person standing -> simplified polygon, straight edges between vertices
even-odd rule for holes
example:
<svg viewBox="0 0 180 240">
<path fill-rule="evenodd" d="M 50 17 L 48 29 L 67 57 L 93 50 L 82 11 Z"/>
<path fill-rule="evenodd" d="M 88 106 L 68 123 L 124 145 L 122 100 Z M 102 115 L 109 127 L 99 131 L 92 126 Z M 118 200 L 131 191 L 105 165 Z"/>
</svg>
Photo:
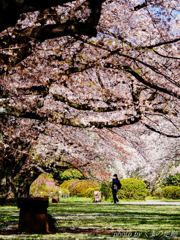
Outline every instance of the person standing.
<svg viewBox="0 0 180 240">
<path fill-rule="evenodd" d="M 118 190 L 121 188 L 121 184 L 117 176 L 117 174 L 114 174 L 113 177 L 112 186 L 111 184 L 113 196 L 114 204 L 119 203 L 119 201 L 117 195 Z"/>
</svg>

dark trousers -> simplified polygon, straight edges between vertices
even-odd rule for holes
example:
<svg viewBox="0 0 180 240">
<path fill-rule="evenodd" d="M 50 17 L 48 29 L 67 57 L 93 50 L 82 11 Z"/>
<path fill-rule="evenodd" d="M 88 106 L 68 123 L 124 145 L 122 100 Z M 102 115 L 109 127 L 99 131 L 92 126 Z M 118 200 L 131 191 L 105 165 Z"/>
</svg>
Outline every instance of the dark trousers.
<svg viewBox="0 0 180 240">
<path fill-rule="evenodd" d="M 117 193 L 118 191 L 117 190 L 113 190 L 113 195 L 114 203 L 119 202 L 119 201 L 117 197 Z"/>
</svg>

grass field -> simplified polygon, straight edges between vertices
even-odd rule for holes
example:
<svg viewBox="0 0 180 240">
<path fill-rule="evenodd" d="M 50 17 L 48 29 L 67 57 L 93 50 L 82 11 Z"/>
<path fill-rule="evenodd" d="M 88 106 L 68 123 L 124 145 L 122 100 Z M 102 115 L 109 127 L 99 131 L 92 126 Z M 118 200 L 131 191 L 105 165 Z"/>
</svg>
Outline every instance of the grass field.
<svg viewBox="0 0 180 240">
<path fill-rule="evenodd" d="M 0 239 L 68 239 L 113 239 L 128 239 L 132 240 L 137 239 L 150 239 L 148 240 L 157 239 L 180 239 L 180 206 L 154 205 L 127 205 L 121 204 L 117 205 L 109 204 L 100 204 L 76 203 L 70 203 L 50 204 L 48 211 L 56 220 L 56 225 L 57 229 L 66 231 L 65 233 L 45 234 L 35 234 L 31 235 L 24 233 L 12 235 L 0 235 Z M 2 206 L 0 209 L 0 230 L 5 229 L 16 229 L 18 224 L 19 210 L 15 207 L 5 206 L 7 207 Z"/>
</svg>

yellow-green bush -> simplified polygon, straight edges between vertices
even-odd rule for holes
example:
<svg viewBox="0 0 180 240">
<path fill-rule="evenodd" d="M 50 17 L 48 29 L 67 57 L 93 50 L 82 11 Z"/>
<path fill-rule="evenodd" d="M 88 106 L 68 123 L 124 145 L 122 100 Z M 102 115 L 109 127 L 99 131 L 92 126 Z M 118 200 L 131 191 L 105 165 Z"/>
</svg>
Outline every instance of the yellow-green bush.
<svg viewBox="0 0 180 240">
<path fill-rule="evenodd" d="M 60 173 L 60 176 L 62 180 L 66 180 L 77 179 L 84 179 L 84 177 L 81 172 L 77 169 L 71 168 L 68 169 Z"/>
<path fill-rule="evenodd" d="M 87 180 L 82 180 L 76 184 L 73 188 L 72 191 L 72 195 L 75 196 L 75 195 L 80 196 L 85 196 L 85 193 L 87 189 L 91 188 L 95 188 L 100 187 L 100 184 L 96 182 L 92 182 Z"/>
<path fill-rule="evenodd" d="M 68 180 L 63 182 L 60 186 L 62 188 L 70 190 L 69 189 L 71 184 L 76 181 L 80 181 L 77 179 L 71 179 L 73 180 Z"/>
<path fill-rule="evenodd" d="M 30 194 L 33 196 L 45 196 L 49 195 L 49 191 L 48 187 L 44 184 L 40 185 L 35 183 L 31 185 L 30 190 Z"/>
<path fill-rule="evenodd" d="M 108 183 L 110 184 L 103 182 L 105 183 L 101 183 L 101 185 L 100 189 L 102 197 L 106 198 L 104 199 L 106 200 L 111 197 L 112 199 L 112 188 L 109 186 L 112 184 Z"/>
<path fill-rule="evenodd" d="M 163 195 L 165 198 L 180 199 L 180 187 L 178 186 L 166 186 L 168 187 L 164 187 L 163 190 Z"/>
<path fill-rule="evenodd" d="M 78 184 L 78 183 L 82 181 L 80 180 L 76 180 L 70 185 L 69 190 L 70 193 L 73 197 L 73 190 L 74 186 Z"/>
<path fill-rule="evenodd" d="M 94 198 L 94 191 L 100 191 L 100 187 L 96 188 L 88 188 L 85 192 L 85 196 L 88 198 Z"/>
<path fill-rule="evenodd" d="M 146 198 L 147 194 L 146 184 L 141 180 L 129 178 L 130 179 L 122 179 L 121 182 L 122 186 L 120 190 L 118 192 L 118 198 L 121 199 L 127 198 L 134 199 L 144 200 Z"/>
<path fill-rule="evenodd" d="M 54 180 L 51 175 L 43 174 L 41 174 L 31 185 L 30 190 L 30 194 L 33 196 L 43 197 L 44 196 L 58 197 L 60 195 L 60 191 L 62 195 L 64 193 L 69 193 L 69 191 L 67 189 L 63 188 L 57 186 L 55 181 Z"/>
</svg>

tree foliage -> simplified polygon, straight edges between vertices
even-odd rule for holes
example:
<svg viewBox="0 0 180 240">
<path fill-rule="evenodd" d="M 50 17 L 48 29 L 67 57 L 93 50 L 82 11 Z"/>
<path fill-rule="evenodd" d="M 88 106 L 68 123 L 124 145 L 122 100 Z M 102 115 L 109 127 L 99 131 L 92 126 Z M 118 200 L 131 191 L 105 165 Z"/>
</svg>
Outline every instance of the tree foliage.
<svg viewBox="0 0 180 240">
<path fill-rule="evenodd" d="M 163 146 L 166 151 L 171 151 L 170 159 L 179 157 L 179 109 L 180 88 L 179 75 L 179 43 L 180 39 L 179 26 L 179 1 L 153 1 L 149 0 L 141 3 L 135 0 L 128 1 L 124 0 L 105 1 L 101 0 L 96 1 L 91 0 L 63 1 L 54 0 L 50 1 L 24 1 L 0 0 L 0 63 L 0 159 L 0 182 L 2 186 L 0 195 L 5 196 L 18 194 L 13 179 L 17 179 L 19 192 L 23 193 L 28 192 L 30 184 L 41 172 L 58 167 L 64 168 L 64 161 L 81 170 L 86 177 L 95 177 L 105 182 L 110 176 L 108 169 L 114 164 L 113 159 L 117 157 L 122 160 L 126 155 L 127 147 L 123 149 L 119 145 L 122 140 L 129 143 L 138 152 L 140 160 L 133 168 L 133 172 L 137 172 L 145 160 L 149 165 L 148 150 L 145 155 L 139 146 L 138 137 L 129 138 L 130 134 L 145 132 L 154 133 L 168 144 Z M 109 152 L 109 141 L 112 141 L 114 151 Z M 167 155 L 163 155 L 163 161 L 167 159 Z M 116 144 L 114 139 L 119 139 Z"/>
<path fill-rule="evenodd" d="M 79 170 L 71 168 L 69 169 L 68 169 L 60 173 L 60 176 L 62 180 L 66 180 L 77 179 L 83 179 L 84 177 Z"/>
<path fill-rule="evenodd" d="M 178 186 L 167 186 L 163 188 L 163 195 L 165 198 L 176 199 L 180 199 L 180 187 Z"/>
<path fill-rule="evenodd" d="M 86 196 L 86 190 L 90 188 L 95 188 L 93 189 L 100 187 L 99 183 L 85 180 L 81 180 L 80 182 L 76 183 L 73 187 L 72 191 L 69 192 L 73 195 L 71 196 Z"/>
<path fill-rule="evenodd" d="M 66 189 L 65 189 L 58 187 L 56 182 L 54 180 L 52 175 L 42 174 L 31 184 L 30 189 L 30 194 L 35 197 L 42 197 L 46 196 L 53 197 L 57 197 L 62 196 L 62 194 L 70 192 Z"/>
<path fill-rule="evenodd" d="M 147 192 L 146 185 L 143 180 L 135 179 L 128 178 L 130 179 L 122 179 L 121 182 L 122 186 L 120 190 L 118 192 L 118 196 L 120 199 L 124 199 L 124 198 L 145 200 L 146 196 L 147 196 Z"/>
<path fill-rule="evenodd" d="M 177 173 L 174 175 L 170 174 L 169 176 L 165 178 L 163 182 L 163 186 L 180 186 L 180 174 L 178 173 Z"/>
<path fill-rule="evenodd" d="M 109 187 L 110 184 L 105 183 L 101 183 L 100 191 L 101 191 L 102 196 L 106 197 L 105 198 L 106 201 L 109 197 L 112 197 L 112 190 L 110 186 Z"/>
<path fill-rule="evenodd" d="M 94 200 L 94 191 L 100 191 L 100 187 L 95 187 L 97 188 L 88 188 L 85 192 L 85 197 L 89 198 L 93 198 Z"/>
</svg>

